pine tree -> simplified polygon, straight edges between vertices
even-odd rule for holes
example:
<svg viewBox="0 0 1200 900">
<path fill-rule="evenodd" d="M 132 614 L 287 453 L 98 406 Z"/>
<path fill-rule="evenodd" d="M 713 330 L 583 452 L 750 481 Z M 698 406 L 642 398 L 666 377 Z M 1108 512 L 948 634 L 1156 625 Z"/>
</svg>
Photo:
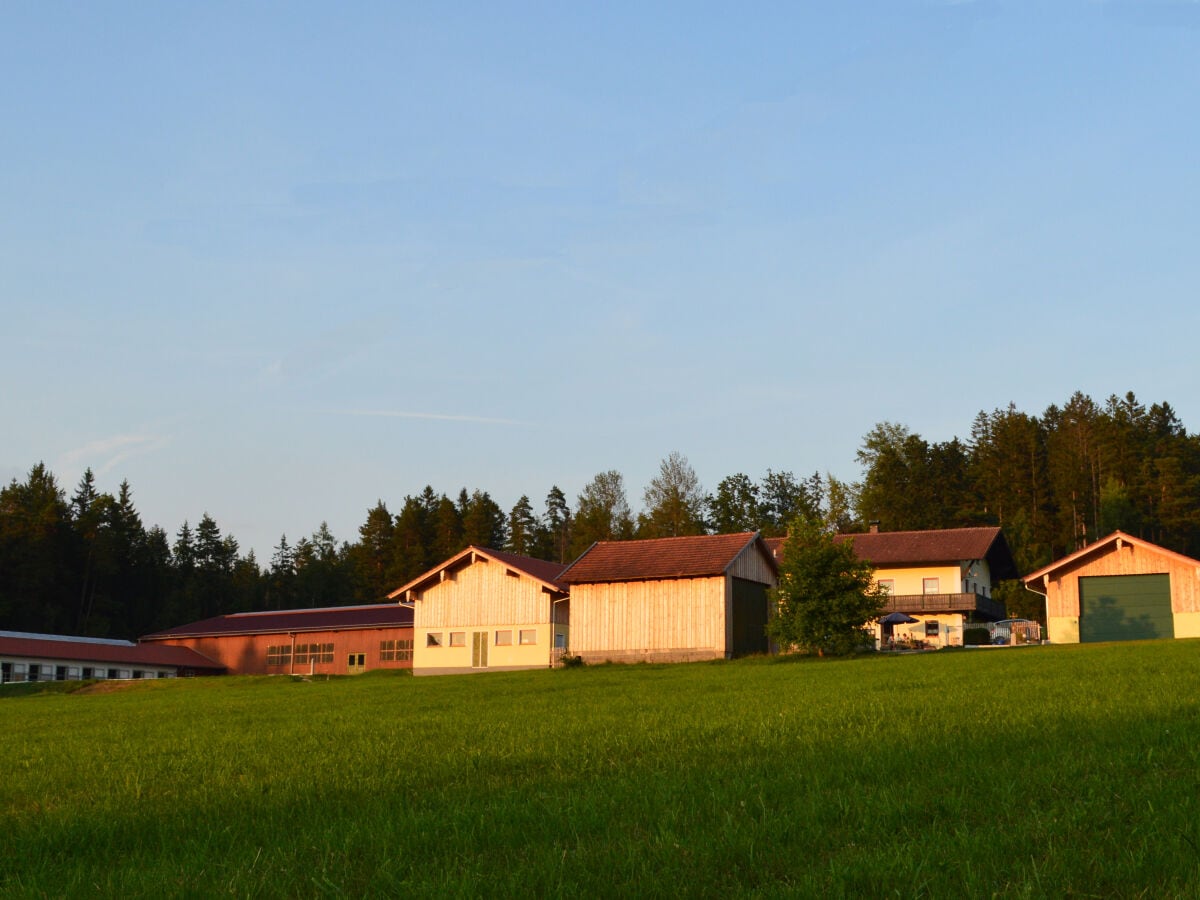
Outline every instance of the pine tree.
<svg viewBox="0 0 1200 900">
<path fill-rule="evenodd" d="M 511 552 L 524 556 L 528 556 L 534 553 L 538 523 L 528 496 L 522 495 L 509 513 L 507 524 L 507 539 L 504 547 Z"/>
</svg>

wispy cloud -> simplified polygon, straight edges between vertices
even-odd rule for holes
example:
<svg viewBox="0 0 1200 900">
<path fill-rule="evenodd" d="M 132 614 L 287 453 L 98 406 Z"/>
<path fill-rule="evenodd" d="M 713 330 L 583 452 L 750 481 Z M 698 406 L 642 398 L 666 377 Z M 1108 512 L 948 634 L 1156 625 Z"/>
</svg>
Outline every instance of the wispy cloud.
<svg viewBox="0 0 1200 900">
<path fill-rule="evenodd" d="M 386 410 L 352 409 L 329 411 L 334 415 L 365 417 L 392 418 L 456 422 L 510 426 L 526 424 L 517 420 L 501 418 L 451 414 Z"/>
<path fill-rule="evenodd" d="M 112 436 L 95 440 L 81 447 L 68 451 L 60 456 L 59 463 L 64 467 L 72 467 L 82 464 L 92 467 L 96 475 L 104 474 L 128 458 L 153 452 L 166 447 L 170 442 L 170 437 L 162 435 L 129 434 Z"/>
</svg>

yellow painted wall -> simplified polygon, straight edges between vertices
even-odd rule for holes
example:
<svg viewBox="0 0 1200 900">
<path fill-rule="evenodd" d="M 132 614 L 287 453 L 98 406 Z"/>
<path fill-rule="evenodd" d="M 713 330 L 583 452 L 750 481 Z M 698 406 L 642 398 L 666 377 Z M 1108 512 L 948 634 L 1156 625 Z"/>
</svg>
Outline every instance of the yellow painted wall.
<svg viewBox="0 0 1200 900">
<path fill-rule="evenodd" d="M 552 637 L 553 628 L 566 632 L 567 626 L 552 626 L 548 623 L 538 625 L 503 623 L 485 627 L 415 628 L 414 651 L 414 673 L 428 674 L 440 671 L 452 671 L 524 668 L 545 668 L 551 664 L 553 644 Z M 472 668 L 474 632 L 484 632 L 487 643 L 487 668 Z M 535 643 L 523 645 L 519 643 L 521 630 L 535 630 Z M 496 645 L 496 631 L 511 631 L 511 645 Z M 441 634 L 442 646 L 427 646 L 430 632 Z M 454 632 L 463 634 L 463 646 L 451 646 L 451 636 Z"/>
<path fill-rule="evenodd" d="M 1080 643 L 1079 620 L 1078 616 L 1047 616 L 1047 639 L 1052 643 Z"/>
<path fill-rule="evenodd" d="M 881 567 L 874 572 L 877 581 L 890 579 L 894 580 L 893 595 L 918 595 L 924 593 L 923 579 L 937 577 L 939 581 L 938 593 L 945 594 L 963 593 L 962 570 L 958 564 L 951 565 L 896 568 Z"/>
<path fill-rule="evenodd" d="M 553 657 L 553 628 L 567 634 L 567 624 L 551 625 L 553 598 L 538 581 L 509 569 L 501 563 L 480 557 L 413 597 L 414 619 L 414 672 L 472 671 L 473 632 L 482 632 L 487 635 L 488 653 L 487 669 L 548 667 Z M 529 629 L 536 631 L 536 644 L 519 645 L 519 631 Z M 512 631 L 512 645 L 496 646 L 496 631 Z M 442 646 L 428 647 L 427 636 L 431 633 L 441 633 Z M 463 633 L 463 646 L 451 646 L 451 633 Z M 567 602 L 557 604 L 559 617 L 567 618 Z"/>
<path fill-rule="evenodd" d="M 1174 634 L 1175 638 L 1195 638 L 1200 637 L 1200 613 L 1192 612 L 1174 613 Z"/>
</svg>

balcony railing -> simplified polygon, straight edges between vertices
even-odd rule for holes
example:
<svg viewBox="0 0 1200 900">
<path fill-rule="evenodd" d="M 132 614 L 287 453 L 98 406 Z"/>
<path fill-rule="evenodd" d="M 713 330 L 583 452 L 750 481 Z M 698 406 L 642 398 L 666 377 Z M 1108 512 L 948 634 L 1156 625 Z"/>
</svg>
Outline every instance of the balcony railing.
<svg viewBox="0 0 1200 900">
<path fill-rule="evenodd" d="M 907 613 L 962 612 L 975 612 L 984 617 L 998 620 L 1005 617 L 1004 605 L 990 597 L 972 593 L 953 593 L 951 594 L 914 594 L 890 596 L 885 609 L 889 612 L 897 611 Z"/>
</svg>

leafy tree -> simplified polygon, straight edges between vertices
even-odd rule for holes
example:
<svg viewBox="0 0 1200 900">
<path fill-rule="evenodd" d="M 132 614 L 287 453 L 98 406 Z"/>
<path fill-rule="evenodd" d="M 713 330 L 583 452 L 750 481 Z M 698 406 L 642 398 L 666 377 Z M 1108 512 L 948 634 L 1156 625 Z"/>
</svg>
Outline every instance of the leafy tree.
<svg viewBox="0 0 1200 900">
<path fill-rule="evenodd" d="M 758 495 L 761 499 L 759 530 L 768 536 L 781 536 L 786 534 L 788 524 L 798 516 L 809 518 L 819 517 L 823 492 L 821 476 L 817 473 L 800 482 L 790 471 L 776 472 L 768 469 L 759 487 Z"/>
<path fill-rule="evenodd" d="M 658 475 L 654 477 L 644 491 L 645 510 L 639 518 L 638 534 L 643 537 L 668 537 L 703 534 L 706 529 L 704 518 L 705 496 L 697 476 L 685 456 L 673 450 L 661 463 Z"/>
<path fill-rule="evenodd" d="M 775 610 L 767 626 L 767 635 L 785 650 L 792 648 L 820 654 L 847 654 L 864 645 L 871 637 L 866 625 L 881 614 L 887 602 L 887 591 L 874 583 L 872 565 L 856 557 L 851 541 L 839 542 L 814 519 L 799 516 L 791 523 L 780 561 L 778 586 L 770 591 Z"/>
<path fill-rule="evenodd" d="M 758 487 L 746 474 L 738 473 L 720 480 L 716 493 L 708 498 L 709 519 L 714 531 L 719 534 L 728 534 L 761 530 L 762 512 Z"/>
<path fill-rule="evenodd" d="M 856 530 L 856 522 L 853 512 L 857 504 L 856 486 L 843 481 L 827 473 L 825 478 L 827 502 L 823 518 L 825 528 L 835 533 L 848 533 Z"/>
<path fill-rule="evenodd" d="M 626 496 L 622 474 L 615 470 L 609 470 L 597 474 L 584 488 L 578 497 L 571 538 L 571 555 L 577 557 L 595 541 L 623 540 L 632 537 L 633 527 L 632 517 Z"/>
</svg>

